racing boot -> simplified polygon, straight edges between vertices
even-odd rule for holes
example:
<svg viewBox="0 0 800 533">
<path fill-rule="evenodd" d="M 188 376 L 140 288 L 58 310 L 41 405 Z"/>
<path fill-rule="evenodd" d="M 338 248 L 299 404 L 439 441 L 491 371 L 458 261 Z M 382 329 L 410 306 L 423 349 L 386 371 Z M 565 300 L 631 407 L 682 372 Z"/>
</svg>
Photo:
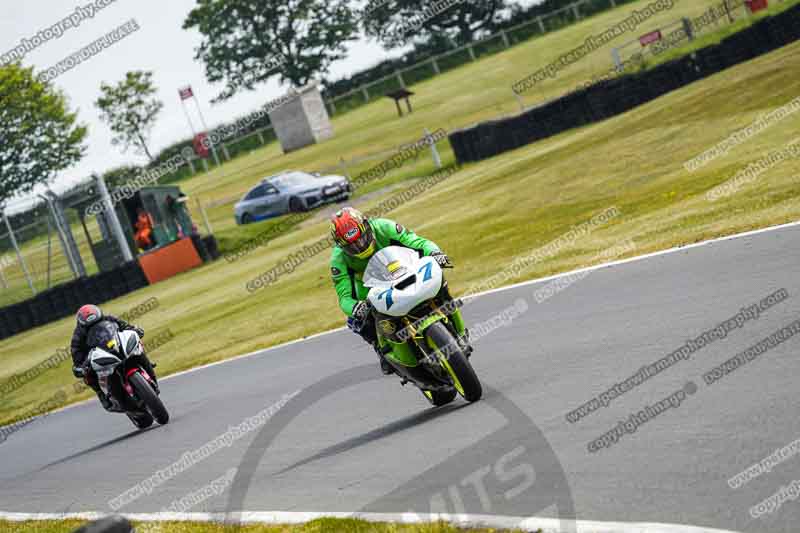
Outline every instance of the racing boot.
<svg viewBox="0 0 800 533">
<path fill-rule="evenodd" d="M 377 342 L 372 345 L 378 356 L 381 366 L 381 370 L 384 375 L 390 375 L 395 373 L 394 369 L 391 365 L 386 359 L 379 346 Z"/>
<path fill-rule="evenodd" d="M 89 385 L 95 392 L 100 402 L 105 410 L 111 412 L 113 409 L 113 404 L 103 391 L 102 391 L 98 385 L 93 385 L 95 386 Z"/>
</svg>

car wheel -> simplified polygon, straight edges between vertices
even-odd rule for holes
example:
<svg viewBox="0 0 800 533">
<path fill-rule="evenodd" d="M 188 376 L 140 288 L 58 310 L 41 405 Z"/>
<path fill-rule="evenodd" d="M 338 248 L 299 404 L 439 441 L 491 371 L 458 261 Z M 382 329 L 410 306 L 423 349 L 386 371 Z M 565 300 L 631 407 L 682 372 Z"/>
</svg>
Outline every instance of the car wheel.
<svg viewBox="0 0 800 533">
<path fill-rule="evenodd" d="M 296 197 L 292 197 L 289 202 L 289 212 L 295 213 L 302 212 L 306 210 L 304 204 L 300 199 Z"/>
<path fill-rule="evenodd" d="M 248 213 L 244 213 L 241 218 L 241 223 L 244 224 L 242 225 L 251 223 L 253 221 L 252 216 Z"/>
</svg>

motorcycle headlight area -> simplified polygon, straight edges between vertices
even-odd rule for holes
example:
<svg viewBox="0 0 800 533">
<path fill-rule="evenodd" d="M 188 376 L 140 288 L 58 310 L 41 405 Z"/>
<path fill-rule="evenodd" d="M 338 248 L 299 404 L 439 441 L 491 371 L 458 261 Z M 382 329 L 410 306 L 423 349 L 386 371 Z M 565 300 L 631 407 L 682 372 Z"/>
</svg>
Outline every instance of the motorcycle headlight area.
<svg viewBox="0 0 800 533">
<path fill-rule="evenodd" d="M 117 364 L 121 363 L 121 360 L 116 356 L 103 350 L 96 349 L 92 352 L 91 361 L 92 366 L 98 376 L 103 377 L 112 373 Z"/>
<path fill-rule="evenodd" d="M 135 353 L 138 348 L 139 342 L 135 335 L 131 335 L 127 340 L 126 345 L 126 353 L 131 354 Z"/>
</svg>

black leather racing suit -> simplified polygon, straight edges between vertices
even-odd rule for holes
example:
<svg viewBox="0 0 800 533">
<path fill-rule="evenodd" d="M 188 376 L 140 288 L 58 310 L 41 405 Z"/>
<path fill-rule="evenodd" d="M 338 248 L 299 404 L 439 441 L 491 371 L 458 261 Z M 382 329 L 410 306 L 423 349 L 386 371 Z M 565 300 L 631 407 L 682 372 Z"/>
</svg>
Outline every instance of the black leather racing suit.
<svg viewBox="0 0 800 533">
<path fill-rule="evenodd" d="M 84 367 L 85 371 L 84 380 L 88 386 L 92 388 L 99 396 L 103 393 L 99 386 L 96 373 L 92 369 L 90 365 L 85 365 L 91 347 L 87 343 L 87 335 L 90 327 L 85 327 L 78 324 L 74 330 L 70 345 L 73 362 L 73 367 Z M 127 322 L 112 315 L 105 315 L 104 313 L 102 320 L 112 322 L 116 324 L 120 331 L 139 328 Z M 149 359 L 145 353 L 143 358 L 145 362 L 143 366 L 145 371 L 156 381 L 156 377 L 155 372 Z"/>
</svg>

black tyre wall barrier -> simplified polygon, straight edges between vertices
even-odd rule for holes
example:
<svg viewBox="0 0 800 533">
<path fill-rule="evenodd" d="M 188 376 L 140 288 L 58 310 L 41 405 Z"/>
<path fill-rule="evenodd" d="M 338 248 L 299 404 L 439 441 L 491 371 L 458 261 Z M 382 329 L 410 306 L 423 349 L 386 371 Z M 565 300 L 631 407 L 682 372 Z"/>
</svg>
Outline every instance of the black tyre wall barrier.
<svg viewBox="0 0 800 533">
<path fill-rule="evenodd" d="M 211 259 L 205 243 L 199 235 L 192 235 L 191 239 L 196 250 L 198 254 L 204 263 L 209 262 Z"/>
<path fill-rule="evenodd" d="M 727 37 L 718 44 L 703 48 L 686 56 L 662 64 L 649 70 L 595 83 L 587 88 L 564 96 L 511 117 L 489 121 L 450 133 L 449 139 L 458 163 L 480 161 L 571 129 L 617 116 L 663 95 L 705 78 L 732 66 L 749 60 L 800 39 L 800 4 L 779 14 L 761 20 L 746 29 Z"/>
<path fill-rule="evenodd" d="M 81 305 L 88 303 L 103 303 L 147 286 L 148 282 L 138 262 L 134 261 L 126 264 L 114 270 L 71 281 L 40 293 L 35 297 L 0 309 L 0 339 L 4 339 L 23 332 L 61 319 L 74 314 Z"/>
<path fill-rule="evenodd" d="M 213 235 L 208 235 L 204 237 L 203 236 L 202 240 L 210 256 L 211 260 L 217 260 L 220 256 L 218 245 L 216 239 Z"/>
</svg>

